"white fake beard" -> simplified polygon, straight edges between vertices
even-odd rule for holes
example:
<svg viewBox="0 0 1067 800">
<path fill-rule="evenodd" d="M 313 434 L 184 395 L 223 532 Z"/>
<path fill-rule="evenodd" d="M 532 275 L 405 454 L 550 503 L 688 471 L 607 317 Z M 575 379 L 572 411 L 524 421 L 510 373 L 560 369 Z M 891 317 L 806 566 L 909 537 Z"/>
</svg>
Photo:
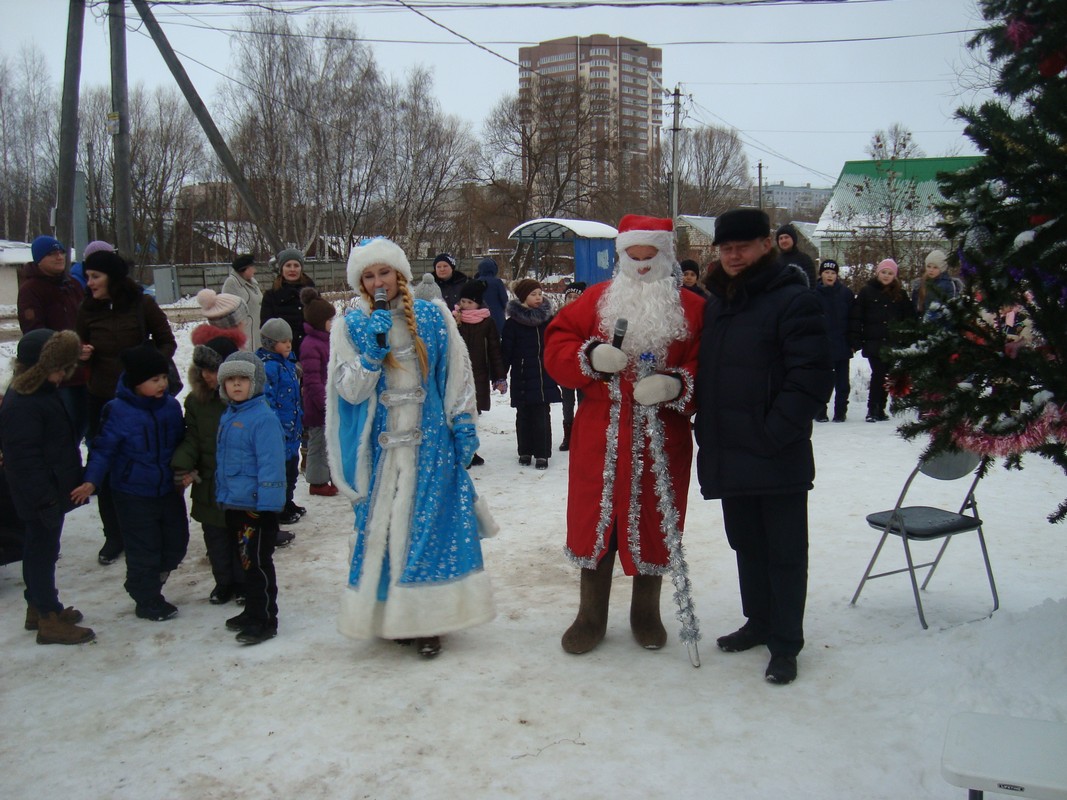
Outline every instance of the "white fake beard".
<svg viewBox="0 0 1067 800">
<path fill-rule="evenodd" d="M 683 311 L 679 288 L 673 275 L 652 280 L 631 276 L 628 272 L 620 270 L 600 299 L 599 306 L 601 333 L 609 343 L 613 336 L 616 320 L 625 319 L 628 325 L 621 349 L 630 356 L 635 358 L 649 352 L 655 355 L 657 364 L 662 365 L 668 348 L 673 342 L 683 339 L 688 335 L 688 328 Z"/>
</svg>

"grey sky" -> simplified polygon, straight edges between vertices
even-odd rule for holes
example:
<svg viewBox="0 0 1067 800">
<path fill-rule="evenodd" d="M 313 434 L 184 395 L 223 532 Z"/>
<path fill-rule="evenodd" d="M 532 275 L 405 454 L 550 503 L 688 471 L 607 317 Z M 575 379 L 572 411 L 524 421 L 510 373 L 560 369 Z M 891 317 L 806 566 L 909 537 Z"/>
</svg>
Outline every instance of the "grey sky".
<svg viewBox="0 0 1067 800">
<path fill-rule="evenodd" d="M 804 2 L 726 7 L 556 10 L 548 9 L 426 9 L 422 13 L 513 61 L 521 45 L 564 36 L 602 33 L 639 39 L 663 49 L 664 82 L 668 91 L 678 84 L 686 97 L 684 125 L 725 124 L 737 128 L 745 140 L 753 172 L 761 159 L 768 183 L 831 185 L 845 160 L 862 159 L 872 132 L 898 121 L 911 129 L 928 156 L 974 153 L 953 115 L 958 106 L 975 98 L 959 89 L 959 74 L 971 60 L 964 47 L 970 34 L 930 35 L 978 28 L 981 22 L 972 0 L 853 0 L 837 3 Z M 469 122 L 476 132 L 500 97 L 517 89 L 517 67 L 462 40 L 398 3 L 376 10 L 337 9 L 366 39 L 416 41 L 421 43 L 372 43 L 377 61 L 387 73 L 398 76 L 417 63 L 433 68 L 437 93 L 445 109 Z M 207 28 L 242 28 L 247 10 L 214 6 L 158 7 L 156 15 L 209 107 L 229 65 L 230 34 Z M 16 59 L 22 42 L 33 42 L 45 52 L 56 86 L 61 81 L 67 9 L 65 0 L 0 0 L 5 12 L 2 55 Z M 87 11 L 82 84 L 107 84 L 109 73 L 104 3 Z M 151 86 L 172 81 L 147 34 L 131 31 L 128 36 L 130 80 Z M 135 10 L 127 5 L 129 27 L 140 29 Z M 289 1 L 281 6 L 291 10 L 299 4 Z"/>
</svg>

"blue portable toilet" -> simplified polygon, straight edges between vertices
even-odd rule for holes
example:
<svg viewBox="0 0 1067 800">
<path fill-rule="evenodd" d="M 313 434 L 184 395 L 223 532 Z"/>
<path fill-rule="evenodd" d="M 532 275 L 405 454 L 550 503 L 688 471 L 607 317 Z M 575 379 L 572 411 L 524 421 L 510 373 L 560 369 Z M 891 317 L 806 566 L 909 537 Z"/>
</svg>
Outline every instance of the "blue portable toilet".
<svg viewBox="0 0 1067 800">
<path fill-rule="evenodd" d="M 539 260 L 539 243 L 574 242 L 575 280 L 583 281 L 590 285 L 609 279 L 613 275 L 615 248 L 613 244 L 618 230 L 610 225 L 594 221 L 551 218 L 541 218 L 522 223 L 509 234 L 510 239 L 533 244 L 535 261 Z"/>
</svg>

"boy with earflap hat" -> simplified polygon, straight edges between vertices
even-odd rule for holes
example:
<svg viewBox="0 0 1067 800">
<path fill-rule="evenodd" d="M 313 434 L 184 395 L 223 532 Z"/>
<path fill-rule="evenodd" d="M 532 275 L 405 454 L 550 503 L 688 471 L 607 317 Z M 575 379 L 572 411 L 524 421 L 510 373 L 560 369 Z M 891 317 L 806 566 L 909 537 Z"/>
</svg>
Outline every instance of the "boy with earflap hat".
<svg viewBox="0 0 1067 800">
<path fill-rule="evenodd" d="M 37 631 L 38 644 L 78 644 L 90 641 L 96 636 L 92 630 L 75 624 L 83 619 L 81 612 L 60 602 L 54 577 L 65 513 L 72 508 L 71 491 L 80 483 L 82 467 L 78 436 L 57 391 L 58 385 L 76 369 L 81 349 L 80 339 L 73 331 L 54 332 L 43 327 L 26 334 L 17 345 L 14 376 L 0 406 L 0 443 L 16 512 L 26 528 L 22 560 L 27 608 L 25 629 Z"/>
</svg>

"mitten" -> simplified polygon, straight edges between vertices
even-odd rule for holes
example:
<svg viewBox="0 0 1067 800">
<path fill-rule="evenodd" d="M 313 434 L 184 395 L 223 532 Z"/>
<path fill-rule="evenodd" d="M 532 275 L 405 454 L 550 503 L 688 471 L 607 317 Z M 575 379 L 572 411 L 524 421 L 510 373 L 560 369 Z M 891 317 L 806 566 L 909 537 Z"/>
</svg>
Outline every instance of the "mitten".
<svg viewBox="0 0 1067 800">
<path fill-rule="evenodd" d="M 473 457 L 477 451 L 480 445 L 475 426 L 470 423 L 462 423 L 453 426 L 454 444 L 457 462 L 465 468 L 469 466 Z"/>
<path fill-rule="evenodd" d="M 682 381 L 674 376 L 662 374 L 654 374 L 641 379 L 634 385 L 633 396 L 636 403 L 647 406 L 673 401 L 678 397 L 682 390 Z"/>
<path fill-rule="evenodd" d="M 364 330 L 364 341 L 360 343 L 362 351 L 368 358 L 381 362 L 389 353 L 388 334 L 392 326 L 392 317 L 390 312 L 384 309 L 379 309 L 372 312 L 368 323 Z M 379 334 L 383 334 L 386 342 L 384 346 L 378 345 Z"/>
<path fill-rule="evenodd" d="M 601 343 L 596 345 L 591 349 L 589 357 L 593 369 L 599 372 L 612 374 L 620 372 L 627 366 L 627 356 L 622 350 L 606 343 Z"/>
</svg>

